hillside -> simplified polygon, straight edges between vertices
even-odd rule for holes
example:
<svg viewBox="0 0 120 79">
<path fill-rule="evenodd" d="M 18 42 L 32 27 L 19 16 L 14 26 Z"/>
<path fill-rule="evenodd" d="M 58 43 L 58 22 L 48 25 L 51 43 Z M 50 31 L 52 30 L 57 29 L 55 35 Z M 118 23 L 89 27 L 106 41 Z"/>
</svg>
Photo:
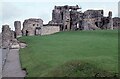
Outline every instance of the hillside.
<svg viewBox="0 0 120 79">
<path fill-rule="evenodd" d="M 94 31 L 76 31 L 62 32 L 51 35 L 41 36 L 33 36 L 23 37 L 19 39 L 20 41 L 28 43 L 26 48 L 20 50 L 20 55 L 22 66 L 22 67 L 27 69 L 28 75 L 26 76 L 31 77 L 44 77 L 55 76 L 59 77 L 63 76 L 82 77 L 91 77 L 96 75 L 99 74 L 98 76 L 111 76 L 116 75 L 114 74 L 118 72 L 118 31 L 116 30 L 98 30 Z"/>
</svg>

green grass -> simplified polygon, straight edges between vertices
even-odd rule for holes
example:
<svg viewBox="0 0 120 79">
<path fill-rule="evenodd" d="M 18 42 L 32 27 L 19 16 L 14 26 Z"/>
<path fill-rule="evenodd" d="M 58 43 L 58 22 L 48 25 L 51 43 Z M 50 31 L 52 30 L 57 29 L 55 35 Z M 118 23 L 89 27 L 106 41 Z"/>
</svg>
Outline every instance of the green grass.
<svg viewBox="0 0 120 79">
<path fill-rule="evenodd" d="M 118 31 L 116 30 L 98 30 L 94 31 L 78 31 L 60 32 L 55 34 L 43 36 L 32 36 L 19 38 L 19 40 L 27 43 L 27 47 L 23 49 L 20 49 L 20 55 L 22 67 L 27 69 L 28 73 L 27 77 L 39 77 L 60 76 L 67 76 L 82 77 L 87 76 L 85 77 L 90 77 L 98 73 L 102 73 L 103 74 L 105 73 L 110 75 L 118 72 Z M 73 65 L 75 71 L 71 71 L 70 63 L 74 63 L 79 61 L 82 65 L 83 62 L 83 65 L 82 66 L 78 64 Z M 83 68 L 83 70 L 80 69 Z M 92 73 L 93 71 L 94 73 L 94 74 Z M 67 65 L 65 64 L 68 63 Z"/>
</svg>

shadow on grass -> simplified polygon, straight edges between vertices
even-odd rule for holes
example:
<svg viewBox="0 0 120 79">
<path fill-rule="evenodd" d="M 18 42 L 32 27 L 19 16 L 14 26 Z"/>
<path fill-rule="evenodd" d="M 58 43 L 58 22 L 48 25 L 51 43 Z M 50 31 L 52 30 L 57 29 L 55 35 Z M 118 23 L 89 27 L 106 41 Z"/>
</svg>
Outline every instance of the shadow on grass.
<svg viewBox="0 0 120 79">
<path fill-rule="evenodd" d="M 52 70 L 45 75 L 45 76 L 50 77 L 118 77 L 118 74 L 116 73 L 112 73 L 101 69 L 96 67 L 96 66 L 88 62 L 77 60 L 71 60 L 73 61 L 69 61 L 58 67 Z"/>
</svg>

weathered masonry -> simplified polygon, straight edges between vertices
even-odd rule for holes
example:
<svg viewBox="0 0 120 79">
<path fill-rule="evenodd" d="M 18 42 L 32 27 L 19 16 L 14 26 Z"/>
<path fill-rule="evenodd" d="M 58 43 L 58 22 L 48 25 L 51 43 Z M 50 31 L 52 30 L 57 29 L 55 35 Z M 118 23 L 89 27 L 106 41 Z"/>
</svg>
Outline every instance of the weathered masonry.
<svg viewBox="0 0 120 79">
<path fill-rule="evenodd" d="M 55 6 L 53 11 L 52 12 L 52 20 L 48 23 L 50 24 L 54 24 L 52 25 L 56 24 L 60 25 L 60 27 L 61 31 L 70 30 L 71 29 L 75 29 L 75 27 L 77 24 L 77 22 L 78 24 L 81 18 L 80 16 L 83 15 L 81 13 L 76 10 L 80 9 L 78 5 L 74 6 L 70 6 L 66 5 L 64 6 Z"/>
<path fill-rule="evenodd" d="M 55 26 L 45 25 L 42 27 L 41 28 L 41 35 L 47 35 L 55 33 L 60 31 L 60 30 L 59 26 Z"/>
<path fill-rule="evenodd" d="M 9 25 L 3 25 L 2 28 L 2 47 L 5 48 L 9 48 L 10 46 L 10 42 L 12 38 L 11 35 L 12 37 L 11 32 L 11 28 L 10 30 Z"/>
<path fill-rule="evenodd" d="M 112 13 L 113 12 L 109 11 L 108 16 L 104 16 L 104 11 L 102 10 L 88 10 L 84 12 L 79 11 L 82 9 L 77 5 L 75 6 L 70 6 L 66 5 L 64 6 L 55 6 L 53 10 L 52 11 L 52 20 L 47 23 L 49 24 L 43 24 L 43 20 L 39 18 L 31 18 L 24 20 L 23 24 L 23 28 L 21 28 L 22 24 L 20 21 L 15 21 L 14 23 L 15 31 L 14 31 L 10 29 L 9 25 L 3 25 L 2 28 L 2 47 L 5 48 L 17 48 L 19 47 L 19 43 L 16 38 L 23 36 L 43 35 L 47 35 L 55 33 L 61 31 L 79 30 L 94 30 L 111 29 L 119 29 L 120 27 L 120 17 L 116 17 L 112 18 Z"/>
<path fill-rule="evenodd" d="M 112 13 L 110 10 L 107 17 L 104 17 L 104 13 L 103 10 L 88 10 L 83 13 L 80 11 L 77 10 L 81 9 L 78 5 L 74 6 L 70 6 L 66 5 L 64 6 L 55 6 L 53 11 L 52 12 L 52 19 L 49 23 L 49 24 L 56 25 L 56 24 L 60 25 L 60 27 L 61 31 L 70 30 L 89 30 L 104 29 L 113 29 L 113 22 L 112 17 Z"/>
<path fill-rule="evenodd" d="M 114 17 L 113 20 L 113 28 L 116 29 L 120 29 L 120 18 L 116 17 Z"/>
<path fill-rule="evenodd" d="M 3 25 L 2 28 L 2 48 L 19 48 L 19 45 L 17 39 L 15 37 L 15 32 L 14 31 L 10 29 L 9 25 Z"/>
<path fill-rule="evenodd" d="M 35 19 L 31 18 L 33 19 L 26 19 L 23 23 L 23 27 L 22 31 L 23 35 L 29 36 L 36 35 L 40 34 L 41 32 L 40 33 L 41 28 L 43 25 L 43 20 L 41 19 Z"/>
<path fill-rule="evenodd" d="M 20 21 L 16 21 L 14 22 L 15 32 L 15 37 L 21 37 L 22 36 L 21 27 L 21 22 Z"/>
<path fill-rule="evenodd" d="M 27 36 L 38 35 L 45 35 L 55 33 L 60 31 L 59 26 L 43 25 L 43 20 L 42 19 L 38 19 L 32 18 L 30 19 L 26 19 L 23 23 L 23 27 L 22 31 L 23 35 Z"/>
</svg>

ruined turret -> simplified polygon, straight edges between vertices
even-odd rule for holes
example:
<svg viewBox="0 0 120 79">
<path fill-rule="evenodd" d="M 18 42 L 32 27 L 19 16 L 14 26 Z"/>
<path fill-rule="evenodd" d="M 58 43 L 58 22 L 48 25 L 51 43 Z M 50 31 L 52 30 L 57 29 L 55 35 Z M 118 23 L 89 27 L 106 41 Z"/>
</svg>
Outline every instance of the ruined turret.
<svg viewBox="0 0 120 79">
<path fill-rule="evenodd" d="M 78 23 L 79 25 L 79 20 L 78 22 L 79 18 L 78 15 L 79 17 L 79 12 L 76 11 L 79 9 L 81 9 L 78 5 L 74 6 L 70 6 L 66 5 L 64 6 L 55 6 L 53 11 L 52 12 L 52 21 L 51 22 L 55 24 L 58 23 L 56 24 L 61 24 L 61 25 L 60 29 L 64 31 L 64 30 L 68 30 L 75 29 L 74 26 L 76 27 Z M 72 12 L 74 14 L 71 14 L 71 10 Z M 75 13 L 75 17 L 74 15 Z"/>
<path fill-rule="evenodd" d="M 93 30 L 100 29 L 101 25 L 100 26 L 101 18 L 103 18 L 103 10 L 88 10 L 84 12 L 83 20 L 82 23 L 85 31 L 86 30 Z"/>
<path fill-rule="evenodd" d="M 109 23 L 107 25 L 107 29 L 113 29 L 113 24 L 112 13 L 113 12 L 109 11 L 108 16 Z"/>
<path fill-rule="evenodd" d="M 113 29 L 120 29 L 120 18 L 118 17 L 114 17 L 113 20 Z"/>
<path fill-rule="evenodd" d="M 9 48 L 10 47 L 11 35 L 11 31 L 9 27 L 9 25 L 3 25 L 2 28 L 2 47 L 5 48 Z"/>
<path fill-rule="evenodd" d="M 21 22 L 20 21 L 16 21 L 14 22 L 15 32 L 15 37 L 17 38 L 22 36 L 21 27 Z"/>
</svg>

